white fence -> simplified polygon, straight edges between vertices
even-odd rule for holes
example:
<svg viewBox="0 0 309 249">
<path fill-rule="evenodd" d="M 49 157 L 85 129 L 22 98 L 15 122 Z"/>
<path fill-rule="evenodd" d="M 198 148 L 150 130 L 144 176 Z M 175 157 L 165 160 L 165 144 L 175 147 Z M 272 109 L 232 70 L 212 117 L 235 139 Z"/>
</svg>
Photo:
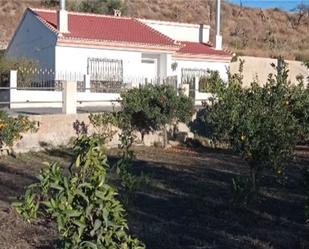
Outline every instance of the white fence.
<svg viewBox="0 0 309 249">
<path fill-rule="evenodd" d="M 89 75 L 84 75 L 82 79 L 66 80 L 57 81 L 57 86 L 53 85 L 55 87 L 37 86 L 22 86 L 18 84 L 18 75 L 17 71 L 10 71 L 10 86 L 4 92 L 5 94 L 0 95 L 2 104 L 7 103 L 11 109 L 16 109 L 20 108 L 24 109 L 31 108 L 62 108 L 62 112 L 67 114 L 76 113 L 77 108 L 82 107 L 97 107 L 118 106 L 120 101 L 120 94 L 123 90 L 137 86 L 142 83 L 132 85 L 134 82 L 139 82 L 132 78 L 126 81 L 131 83 L 122 83 L 120 88 L 118 88 L 113 92 L 108 91 L 108 89 L 94 87 Z M 195 77 L 195 89 L 190 89 L 190 86 L 181 85 L 189 90 L 195 90 L 194 99 L 195 105 L 199 106 L 210 97 L 211 94 L 199 92 L 199 78 Z M 177 77 L 170 77 L 165 79 L 158 79 L 148 82 L 141 79 L 144 84 L 168 84 L 173 86 L 177 91 L 178 89 Z M 184 92 L 189 96 L 189 91 Z M 77 87 L 81 85 L 83 87 Z M 2 95 L 6 97 L 5 99 Z"/>
<path fill-rule="evenodd" d="M 40 87 L 30 87 L 24 88 L 18 87 L 17 71 L 11 71 L 10 74 L 10 109 L 23 108 L 62 108 L 64 113 L 76 113 L 76 108 L 79 107 L 104 106 L 117 105 L 120 98 L 120 93 L 113 93 L 91 92 L 90 85 L 90 77 L 85 74 L 84 80 L 85 88 L 83 92 L 77 90 L 77 81 L 62 81 L 61 89 L 56 89 Z"/>
</svg>

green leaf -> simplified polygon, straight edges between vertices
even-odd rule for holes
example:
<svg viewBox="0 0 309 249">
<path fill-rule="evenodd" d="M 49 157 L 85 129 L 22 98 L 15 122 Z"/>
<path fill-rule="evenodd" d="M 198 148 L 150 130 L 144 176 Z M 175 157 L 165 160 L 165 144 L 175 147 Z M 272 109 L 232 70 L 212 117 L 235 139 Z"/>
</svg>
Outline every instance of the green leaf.
<svg viewBox="0 0 309 249">
<path fill-rule="evenodd" d="M 90 249 L 88 248 L 94 249 L 98 249 L 97 245 L 89 241 L 85 241 L 80 244 L 81 246 L 81 248 L 85 248 Z"/>
<path fill-rule="evenodd" d="M 76 190 L 76 195 L 80 196 L 88 203 L 89 203 L 89 199 L 88 198 L 82 191 L 78 190 Z"/>
<path fill-rule="evenodd" d="M 69 217 L 79 217 L 82 213 L 82 211 L 72 210 L 65 210 L 64 213 L 65 214 Z"/>
<path fill-rule="evenodd" d="M 98 219 L 96 219 L 94 225 L 93 230 L 96 231 L 99 229 L 102 224 L 102 222 Z"/>
<path fill-rule="evenodd" d="M 65 189 L 63 187 L 57 184 L 53 183 L 49 186 L 52 188 L 60 191 L 63 191 Z"/>
</svg>

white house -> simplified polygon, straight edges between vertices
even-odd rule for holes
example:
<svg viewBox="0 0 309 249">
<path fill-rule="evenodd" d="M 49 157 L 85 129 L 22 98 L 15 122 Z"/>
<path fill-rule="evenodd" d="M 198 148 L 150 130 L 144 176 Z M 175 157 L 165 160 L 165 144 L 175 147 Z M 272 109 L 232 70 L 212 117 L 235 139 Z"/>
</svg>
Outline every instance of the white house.
<svg viewBox="0 0 309 249">
<path fill-rule="evenodd" d="M 220 35 L 220 26 L 218 26 L 216 48 L 209 43 L 210 26 L 139 19 L 126 17 L 69 12 L 65 11 L 65 4 L 62 0 L 60 11 L 40 9 L 27 9 L 7 49 L 7 57 L 25 57 L 37 61 L 41 68 L 47 68 L 55 71 L 56 75 L 60 72 L 74 72 L 82 74 L 89 74 L 93 77 L 114 78 L 121 80 L 128 78 L 136 78 L 161 79 L 170 76 L 177 76 L 180 81 L 186 74 L 195 73 L 201 73 L 207 70 L 218 70 L 223 78 L 226 78 L 226 68 L 229 64 L 231 57 L 231 52 L 222 49 L 222 39 Z"/>
</svg>

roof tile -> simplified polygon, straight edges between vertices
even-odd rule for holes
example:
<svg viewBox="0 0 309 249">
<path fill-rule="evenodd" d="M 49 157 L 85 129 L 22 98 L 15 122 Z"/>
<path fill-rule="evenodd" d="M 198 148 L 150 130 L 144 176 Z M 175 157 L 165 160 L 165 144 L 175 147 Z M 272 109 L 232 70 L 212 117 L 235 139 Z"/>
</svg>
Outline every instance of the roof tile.
<svg viewBox="0 0 309 249">
<path fill-rule="evenodd" d="M 204 55 L 231 56 L 231 54 L 229 51 L 223 50 L 217 50 L 210 44 L 206 43 L 188 42 L 184 41 L 180 43 L 183 45 L 177 52 L 177 53 L 186 54 L 195 54 Z"/>
<path fill-rule="evenodd" d="M 67 38 L 93 40 L 115 41 L 145 44 L 168 46 L 175 46 L 175 41 L 133 18 L 117 17 L 111 16 L 80 13 L 69 12 L 68 17 L 68 25 L 69 33 L 64 33 L 63 37 Z M 50 10 L 43 10 L 31 9 L 35 14 L 52 26 L 57 30 L 57 12 Z"/>
</svg>

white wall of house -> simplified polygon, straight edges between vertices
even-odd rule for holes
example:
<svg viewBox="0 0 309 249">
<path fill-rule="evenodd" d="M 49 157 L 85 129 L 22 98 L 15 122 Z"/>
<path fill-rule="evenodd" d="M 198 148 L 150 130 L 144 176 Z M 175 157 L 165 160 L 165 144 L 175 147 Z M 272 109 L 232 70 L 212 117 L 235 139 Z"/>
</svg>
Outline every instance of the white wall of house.
<svg viewBox="0 0 309 249">
<path fill-rule="evenodd" d="M 138 20 L 140 21 L 156 30 L 173 39 L 179 41 L 201 42 L 205 42 L 205 43 L 209 42 L 210 28 L 208 25 L 191 24 L 185 23 L 168 22 L 151 20 L 141 19 Z"/>
<path fill-rule="evenodd" d="M 73 47 L 61 46 L 56 46 L 56 54 L 55 58 L 56 62 L 56 72 L 77 72 L 83 74 L 87 74 L 87 64 L 88 58 L 96 58 L 101 59 L 105 58 L 112 59 L 118 59 L 123 61 L 123 70 L 124 76 L 133 75 L 140 75 L 140 69 L 139 67 L 141 63 L 142 53 L 140 52 L 117 50 L 113 50 L 90 48 Z"/>
<path fill-rule="evenodd" d="M 13 58 L 27 58 L 36 61 L 39 67 L 43 68 L 54 69 L 55 65 L 55 53 L 56 35 L 51 31 L 43 24 L 29 11 L 27 11 L 24 16 L 10 44 L 6 52 L 8 57 Z"/>
<path fill-rule="evenodd" d="M 199 61 L 181 60 L 176 60 L 178 59 L 172 61 L 177 63 L 177 68 L 174 73 L 176 76 L 177 74 L 180 80 L 181 78 L 181 70 L 185 68 L 190 69 L 202 69 L 207 70 L 218 71 L 221 77 L 224 81 L 227 81 L 228 79 L 227 70 L 229 67 L 229 62 L 203 61 Z"/>
<path fill-rule="evenodd" d="M 114 50 L 91 48 L 72 47 L 64 46 L 56 46 L 55 64 L 56 74 L 61 74 L 66 72 L 77 73 L 81 75 L 87 74 L 87 68 L 88 58 L 102 58 L 123 60 L 123 75 L 125 80 L 133 80 L 136 78 L 142 78 L 146 77 L 150 78 L 165 77 L 169 75 L 170 71 L 171 54 L 159 53 L 153 53 L 137 51 Z M 150 64 L 145 63 L 147 59 L 152 60 L 154 64 L 148 63 Z"/>
</svg>

